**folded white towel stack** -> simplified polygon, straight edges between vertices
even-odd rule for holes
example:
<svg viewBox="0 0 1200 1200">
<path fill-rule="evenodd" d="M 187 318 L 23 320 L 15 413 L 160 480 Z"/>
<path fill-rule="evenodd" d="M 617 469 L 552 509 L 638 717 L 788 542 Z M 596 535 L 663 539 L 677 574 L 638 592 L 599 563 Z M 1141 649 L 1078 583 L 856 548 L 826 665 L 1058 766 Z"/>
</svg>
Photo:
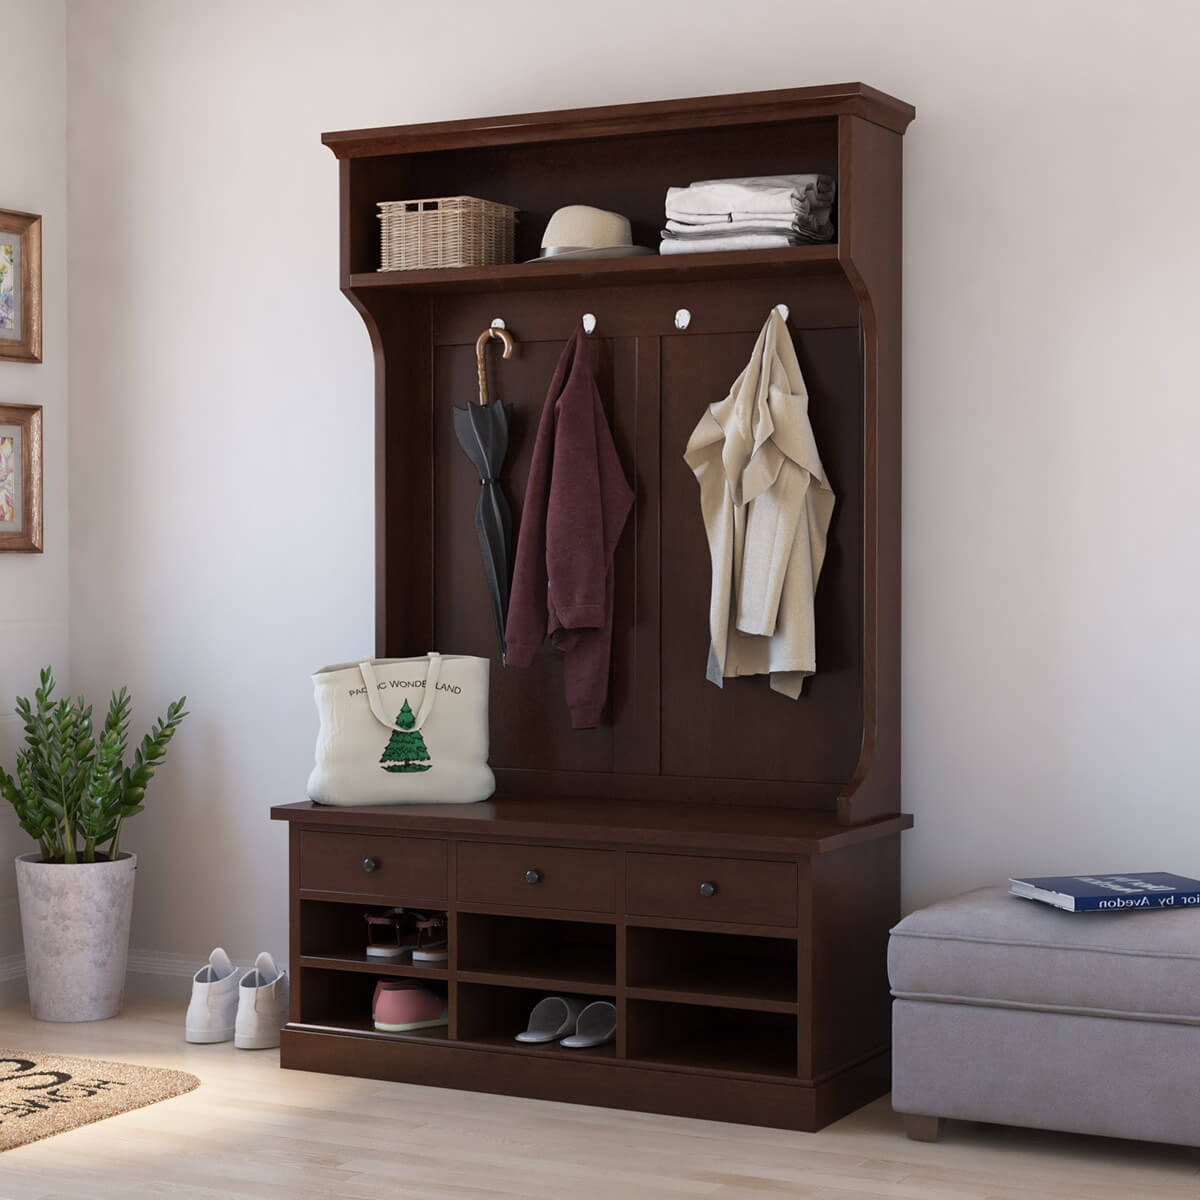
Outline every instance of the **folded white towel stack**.
<svg viewBox="0 0 1200 1200">
<path fill-rule="evenodd" d="M 831 176 L 816 173 L 692 182 L 688 187 L 669 187 L 666 198 L 666 226 L 662 232 L 661 254 L 779 247 L 832 241 L 834 234 L 832 215 L 836 186 Z"/>
</svg>

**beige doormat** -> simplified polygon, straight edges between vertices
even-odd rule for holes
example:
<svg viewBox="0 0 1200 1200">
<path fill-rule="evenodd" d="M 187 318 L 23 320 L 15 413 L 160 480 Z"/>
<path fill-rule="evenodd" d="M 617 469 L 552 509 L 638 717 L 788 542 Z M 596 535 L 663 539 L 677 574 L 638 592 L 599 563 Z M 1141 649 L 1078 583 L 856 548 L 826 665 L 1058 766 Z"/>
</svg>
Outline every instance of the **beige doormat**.
<svg viewBox="0 0 1200 1200">
<path fill-rule="evenodd" d="M 45 1053 L 0 1049 L 0 1152 L 109 1117 L 186 1093 L 200 1086 L 198 1077 L 178 1071 Z"/>
</svg>

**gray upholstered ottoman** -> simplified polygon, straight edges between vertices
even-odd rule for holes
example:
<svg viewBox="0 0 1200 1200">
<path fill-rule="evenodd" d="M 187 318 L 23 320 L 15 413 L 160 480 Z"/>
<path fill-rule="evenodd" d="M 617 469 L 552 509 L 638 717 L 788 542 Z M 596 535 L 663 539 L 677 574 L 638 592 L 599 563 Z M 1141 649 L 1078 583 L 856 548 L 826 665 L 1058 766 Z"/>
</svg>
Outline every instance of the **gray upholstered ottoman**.
<svg viewBox="0 0 1200 1200">
<path fill-rule="evenodd" d="M 1072 914 L 1009 896 L 1004 888 L 987 888 L 936 904 L 907 916 L 892 930 L 888 959 L 893 996 L 893 1107 L 905 1116 L 909 1137 L 936 1140 L 945 1117 L 1200 1146 L 1200 910 Z"/>
</svg>

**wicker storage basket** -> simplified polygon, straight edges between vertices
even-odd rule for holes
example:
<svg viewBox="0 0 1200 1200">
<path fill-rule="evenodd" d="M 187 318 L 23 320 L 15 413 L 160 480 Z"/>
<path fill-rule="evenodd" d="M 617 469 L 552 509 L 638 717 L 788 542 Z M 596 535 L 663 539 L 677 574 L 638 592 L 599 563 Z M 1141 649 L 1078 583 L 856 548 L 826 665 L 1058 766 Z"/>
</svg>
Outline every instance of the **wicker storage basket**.
<svg viewBox="0 0 1200 1200">
<path fill-rule="evenodd" d="M 379 202 L 381 229 L 381 271 L 427 268 L 445 268 L 512 263 L 514 255 L 514 230 L 517 208 L 468 196 Z"/>
</svg>

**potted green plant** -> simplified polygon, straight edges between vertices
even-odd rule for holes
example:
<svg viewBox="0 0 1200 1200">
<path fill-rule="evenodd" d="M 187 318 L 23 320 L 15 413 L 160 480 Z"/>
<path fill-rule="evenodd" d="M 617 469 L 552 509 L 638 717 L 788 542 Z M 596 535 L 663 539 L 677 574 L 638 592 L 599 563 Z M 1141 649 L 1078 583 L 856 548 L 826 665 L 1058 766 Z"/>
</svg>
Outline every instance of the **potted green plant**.
<svg viewBox="0 0 1200 1200">
<path fill-rule="evenodd" d="M 24 725 L 25 745 L 18 753 L 15 778 L 0 767 L 0 794 L 13 806 L 22 829 L 38 842 L 39 851 L 15 859 L 31 1008 L 34 1018 L 55 1021 L 90 1021 L 118 1015 L 123 1001 L 136 856 L 120 849 L 123 822 L 143 809 L 145 790 L 183 717 L 185 697 L 171 704 L 143 738 L 126 766 L 131 700 L 125 687 L 113 695 L 98 739 L 93 728 L 92 707 L 82 699 L 51 699 L 55 684 L 50 667 L 43 669 L 33 703 L 18 697 L 15 708 Z"/>
</svg>

